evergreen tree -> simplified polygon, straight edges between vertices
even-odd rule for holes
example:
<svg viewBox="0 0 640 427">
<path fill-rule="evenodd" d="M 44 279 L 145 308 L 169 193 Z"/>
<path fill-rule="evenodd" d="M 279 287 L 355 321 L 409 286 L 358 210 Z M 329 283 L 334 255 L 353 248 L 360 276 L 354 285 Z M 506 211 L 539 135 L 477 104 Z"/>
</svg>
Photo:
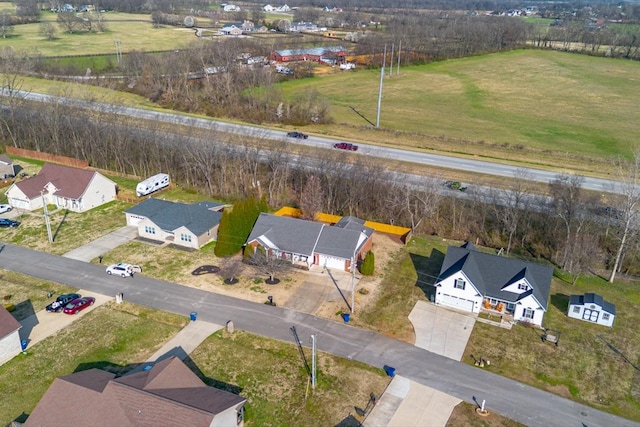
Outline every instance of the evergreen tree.
<svg viewBox="0 0 640 427">
<path fill-rule="evenodd" d="M 218 230 L 217 242 L 214 248 L 214 254 L 218 257 L 223 257 L 232 255 L 238 250 L 234 250 L 232 229 L 231 214 L 232 211 L 225 209 L 222 214 Z"/>
<path fill-rule="evenodd" d="M 369 276 L 374 274 L 375 268 L 375 259 L 373 251 L 369 251 L 366 255 L 360 266 L 360 270 L 361 274 Z"/>
</svg>

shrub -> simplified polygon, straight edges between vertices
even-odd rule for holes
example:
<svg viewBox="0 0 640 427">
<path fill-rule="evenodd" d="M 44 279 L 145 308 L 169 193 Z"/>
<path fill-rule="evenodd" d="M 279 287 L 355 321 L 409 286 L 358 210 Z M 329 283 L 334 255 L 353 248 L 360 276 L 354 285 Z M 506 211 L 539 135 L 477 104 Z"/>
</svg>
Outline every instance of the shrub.
<svg viewBox="0 0 640 427">
<path fill-rule="evenodd" d="M 363 261 L 360 266 L 360 270 L 361 274 L 369 276 L 374 274 L 375 266 L 375 259 L 373 251 L 369 251 L 366 255 Z"/>
</svg>

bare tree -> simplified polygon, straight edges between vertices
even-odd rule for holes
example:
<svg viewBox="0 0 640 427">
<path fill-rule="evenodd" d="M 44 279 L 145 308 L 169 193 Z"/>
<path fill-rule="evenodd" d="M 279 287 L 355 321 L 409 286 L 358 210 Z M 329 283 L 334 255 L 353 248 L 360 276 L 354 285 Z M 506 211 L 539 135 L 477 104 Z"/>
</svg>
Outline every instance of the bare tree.
<svg viewBox="0 0 640 427">
<path fill-rule="evenodd" d="M 258 272 L 269 277 L 268 281 L 272 283 L 276 283 L 276 276 L 291 266 L 290 260 L 283 258 L 284 254 L 267 251 L 263 247 L 259 246 L 255 251 L 248 259 L 249 264 Z"/>
<path fill-rule="evenodd" d="M 549 184 L 550 194 L 553 200 L 553 206 L 557 215 L 561 220 L 565 228 L 565 237 L 564 248 L 561 263 L 562 268 L 566 268 L 569 258 L 569 253 L 571 246 L 577 214 L 581 206 L 580 195 L 584 177 L 577 175 L 569 175 L 564 173 L 559 175 Z"/>
<path fill-rule="evenodd" d="M 81 28 L 83 24 L 81 19 L 77 17 L 75 12 L 59 12 L 57 18 L 57 22 L 59 26 L 63 29 L 63 31 L 71 34 L 75 32 L 79 28 Z"/>
<path fill-rule="evenodd" d="M 429 218 L 437 212 L 442 196 L 440 189 L 441 186 L 439 178 L 429 177 L 424 177 L 419 185 L 408 185 L 405 183 L 396 183 L 388 193 L 387 201 L 393 212 L 407 217 L 410 222 L 412 231 L 416 230 L 425 218 Z"/>
<path fill-rule="evenodd" d="M 636 231 L 637 225 L 638 214 L 640 210 L 640 188 L 639 184 L 640 162 L 640 151 L 636 150 L 632 162 L 621 162 L 618 169 L 618 175 L 623 196 L 619 205 L 620 219 L 621 224 L 619 236 L 619 243 L 617 248 L 611 273 L 609 277 L 609 283 L 613 282 L 620 267 L 622 256 L 626 248 L 627 242 L 631 234 Z"/>
<path fill-rule="evenodd" d="M 492 205 L 498 219 L 501 223 L 508 238 L 506 253 L 509 254 L 512 247 L 513 240 L 516 235 L 522 217 L 527 209 L 530 195 L 528 181 L 529 176 L 525 170 L 519 168 L 514 175 L 514 180 L 511 181 L 511 185 L 506 189 L 497 191 L 492 194 L 493 201 Z"/>
<path fill-rule="evenodd" d="M 0 14 L 0 33 L 3 39 L 7 37 L 9 33 L 13 31 L 13 20 L 11 14 L 4 12 Z"/>
<path fill-rule="evenodd" d="M 317 176 L 312 174 L 308 177 L 303 191 L 300 197 L 300 206 L 303 214 L 302 218 L 308 220 L 313 220 L 318 212 L 321 212 L 324 204 L 324 194 L 321 181 Z"/>
<path fill-rule="evenodd" d="M 48 40 L 53 40 L 55 37 L 57 31 L 56 30 L 55 26 L 50 22 L 42 22 L 40 23 L 39 32 L 38 30 L 39 35 L 47 39 Z"/>
</svg>

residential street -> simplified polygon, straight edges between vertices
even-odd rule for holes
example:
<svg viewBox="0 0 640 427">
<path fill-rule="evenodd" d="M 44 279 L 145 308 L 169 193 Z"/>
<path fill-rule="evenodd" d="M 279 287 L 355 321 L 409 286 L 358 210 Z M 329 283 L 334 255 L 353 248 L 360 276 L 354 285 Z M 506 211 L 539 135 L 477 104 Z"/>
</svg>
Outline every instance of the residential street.
<svg viewBox="0 0 640 427">
<path fill-rule="evenodd" d="M 317 334 L 317 345 L 319 350 L 379 367 L 386 365 L 394 367 L 399 375 L 469 402 L 486 400 L 486 409 L 530 426 L 635 426 L 639 424 L 591 408 L 396 340 L 338 322 L 330 321 L 292 310 L 255 303 L 149 278 L 139 274 L 132 278 L 123 278 L 106 275 L 104 267 L 7 244 L 0 253 L 0 267 L 36 277 L 111 296 L 122 291 L 125 300 L 155 308 L 188 316 L 193 311 L 197 312 L 198 319 L 221 325 L 232 319 L 235 328 L 293 343 L 290 327 L 295 326 L 303 343 L 308 343 L 310 334 Z"/>
</svg>

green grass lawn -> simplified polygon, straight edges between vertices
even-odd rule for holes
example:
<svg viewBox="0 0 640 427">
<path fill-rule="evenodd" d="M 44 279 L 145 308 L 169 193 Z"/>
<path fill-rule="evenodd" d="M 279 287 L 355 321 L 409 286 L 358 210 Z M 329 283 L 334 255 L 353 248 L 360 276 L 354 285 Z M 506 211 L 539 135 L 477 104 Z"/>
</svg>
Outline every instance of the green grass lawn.
<svg viewBox="0 0 640 427">
<path fill-rule="evenodd" d="M 381 114 L 381 127 L 395 131 L 405 132 L 402 143 L 418 147 L 426 143 L 422 136 L 427 135 L 447 140 L 440 144 L 430 141 L 425 144 L 452 152 L 473 152 L 479 156 L 490 155 L 494 148 L 509 148 L 512 156 L 517 157 L 521 147 L 544 153 L 548 151 L 565 155 L 610 158 L 621 154 L 629 157 L 640 136 L 640 110 L 636 107 L 640 102 L 640 63 L 549 51 L 522 50 L 402 68 L 400 74 L 385 78 Z M 375 122 L 380 71 L 361 68 L 357 71 L 282 83 L 283 91 L 290 96 L 303 92 L 316 91 L 331 102 L 334 121 L 345 126 L 314 127 L 319 133 L 340 134 L 357 133 L 352 127 L 369 127 L 350 107 L 354 108 Z M 394 145 L 396 135 L 386 134 L 374 137 Z M 370 138 L 369 132 L 359 138 Z"/>
</svg>

